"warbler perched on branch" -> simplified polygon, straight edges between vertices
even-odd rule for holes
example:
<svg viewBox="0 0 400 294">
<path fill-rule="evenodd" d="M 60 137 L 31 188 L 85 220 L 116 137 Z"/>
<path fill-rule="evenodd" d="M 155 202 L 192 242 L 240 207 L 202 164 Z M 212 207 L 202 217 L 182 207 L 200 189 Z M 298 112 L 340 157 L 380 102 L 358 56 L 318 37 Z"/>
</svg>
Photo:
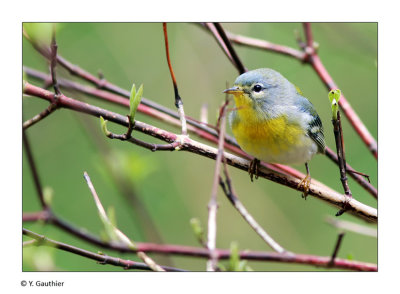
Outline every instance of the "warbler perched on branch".
<svg viewBox="0 0 400 294">
<path fill-rule="evenodd" d="M 236 80 L 233 87 L 225 90 L 224 93 L 233 94 L 236 107 L 230 114 L 229 119 L 232 131 L 239 145 L 245 152 L 254 157 L 249 168 L 250 177 L 253 182 L 253 175 L 257 176 L 260 160 L 271 163 L 292 164 L 305 163 L 307 175 L 299 184 L 298 188 L 303 187 L 303 197 L 307 196 L 311 182 L 308 163 L 316 153 L 324 153 L 325 147 L 325 142 L 322 123 L 314 107 L 309 100 L 302 96 L 301 91 L 278 72 L 267 67 L 246 72 L 239 76 Z"/>
</svg>

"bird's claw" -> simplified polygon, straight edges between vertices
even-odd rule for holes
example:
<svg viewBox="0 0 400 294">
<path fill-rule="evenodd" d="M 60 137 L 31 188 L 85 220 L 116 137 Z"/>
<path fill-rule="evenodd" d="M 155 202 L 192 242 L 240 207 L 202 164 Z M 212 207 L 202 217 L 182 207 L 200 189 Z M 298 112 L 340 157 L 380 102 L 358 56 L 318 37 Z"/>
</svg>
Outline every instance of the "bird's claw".
<svg viewBox="0 0 400 294">
<path fill-rule="evenodd" d="M 308 173 L 305 178 L 298 184 L 297 189 L 300 189 L 302 186 L 303 191 L 302 198 L 304 198 L 306 200 L 307 197 L 310 189 L 311 181 L 311 177 Z"/>
<path fill-rule="evenodd" d="M 260 160 L 259 160 L 255 158 L 250 163 L 248 170 L 248 172 L 250 176 L 251 182 L 253 182 L 253 176 L 255 176 L 255 179 L 258 179 L 258 174 L 259 170 Z"/>
</svg>

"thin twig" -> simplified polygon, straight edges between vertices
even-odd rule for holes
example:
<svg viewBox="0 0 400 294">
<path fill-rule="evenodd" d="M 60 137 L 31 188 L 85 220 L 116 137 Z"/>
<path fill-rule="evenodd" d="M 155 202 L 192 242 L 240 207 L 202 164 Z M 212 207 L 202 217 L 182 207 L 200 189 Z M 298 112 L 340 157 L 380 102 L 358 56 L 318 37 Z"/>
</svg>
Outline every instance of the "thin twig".
<svg viewBox="0 0 400 294">
<path fill-rule="evenodd" d="M 279 253 L 289 253 L 285 249 L 276 242 L 258 223 L 247 210 L 236 195 L 233 189 L 230 178 L 228 174 L 226 164 L 224 170 L 226 181 L 226 185 L 220 178 L 220 184 L 225 194 L 234 207 L 237 209 L 240 214 L 246 221 L 263 240 L 275 251 Z"/>
<path fill-rule="evenodd" d="M 331 259 L 329 263 L 329 266 L 333 266 L 335 264 L 335 260 L 340 248 L 343 238 L 345 234 L 346 233 L 343 232 L 339 233 L 335 247 L 331 257 Z"/>
<path fill-rule="evenodd" d="M 232 64 L 236 65 L 234 60 L 233 60 L 232 56 L 217 30 L 215 25 L 212 23 L 204 23 L 203 25 L 210 31 L 216 40 L 218 44 L 227 57 L 231 62 Z"/>
<path fill-rule="evenodd" d="M 376 199 L 378 198 L 378 194 L 377 190 L 374 186 L 369 183 L 369 176 L 362 173 L 355 171 L 346 161 L 346 167 L 345 169 L 347 174 L 350 176 L 365 189 Z M 339 160 L 336 152 L 335 152 L 331 149 L 327 147 L 325 149 L 325 155 L 339 166 Z M 367 177 L 368 181 L 365 180 L 365 177 Z"/>
<path fill-rule="evenodd" d="M 242 74 L 247 71 L 247 70 L 238 56 L 231 43 L 220 23 L 214 23 L 214 25 L 218 33 L 229 53 L 230 54 L 235 66 L 239 72 L 241 74 Z"/>
<path fill-rule="evenodd" d="M 377 238 L 377 230 L 363 225 L 348 221 L 342 220 L 340 220 L 336 218 L 331 217 L 327 217 L 325 220 L 330 224 L 335 227 L 341 230 L 344 230 L 371 237 Z"/>
<path fill-rule="evenodd" d="M 212 188 L 210 199 L 208 206 L 209 213 L 208 220 L 208 230 L 207 247 L 210 252 L 210 258 L 207 264 L 207 271 L 216 271 L 217 265 L 218 257 L 216 253 L 216 244 L 217 222 L 217 211 L 218 207 L 217 198 L 217 193 L 220 174 L 221 166 L 222 161 L 224 152 L 224 137 L 226 126 L 226 109 L 227 103 L 225 103 L 221 111 L 220 117 L 218 122 L 219 128 L 219 139 L 218 148 L 215 167 L 213 183 Z"/>
<path fill-rule="evenodd" d="M 62 95 L 59 99 L 60 106 L 66 108 L 92 115 L 97 117 L 101 116 L 106 119 L 113 122 L 124 126 L 128 126 L 128 121 L 126 117 L 110 111 L 78 101 L 74 99 Z M 319 199 L 323 200 L 337 207 L 341 207 L 346 199 L 343 195 L 334 191 L 320 183 L 316 184 L 315 182 L 311 184 L 309 194 L 315 196 Z M 136 120 L 135 126 L 135 130 L 155 137 L 166 142 L 171 143 L 177 141 L 178 135 L 144 123 Z M 300 179 L 267 169 L 262 165 L 259 171 L 259 176 L 290 187 L 300 191 L 298 187 Z M 216 160 L 217 150 L 214 148 L 186 137 L 182 146 L 183 150 L 214 159 Z M 377 213 L 376 209 L 363 204 L 352 198 L 348 205 L 349 213 L 369 221 L 377 222 Z M 26 82 L 24 90 L 24 93 L 30 95 L 47 100 L 51 99 L 52 93 L 48 91 L 32 85 Z M 247 171 L 250 161 L 225 152 L 224 156 L 227 158 L 227 163 L 240 169 Z"/>
<path fill-rule="evenodd" d="M 336 142 L 337 152 L 339 163 L 340 174 L 341 178 L 340 178 L 346 195 L 351 197 L 352 195 L 347 181 L 346 172 L 345 156 L 343 142 L 343 134 L 341 133 L 342 127 L 341 129 L 340 111 L 338 111 L 337 116 L 337 120 L 333 120 L 334 128 L 335 140 Z"/>
<path fill-rule="evenodd" d="M 53 113 L 56 108 L 56 104 L 51 102 L 49 106 L 41 112 L 30 119 L 29 119 L 23 123 L 23 128 L 24 130 L 32 126 L 38 122 L 42 120 L 52 113 Z"/>
<path fill-rule="evenodd" d="M 31 247 L 32 246 L 37 245 L 38 241 L 33 239 L 34 240 L 31 240 L 23 242 L 23 248 L 27 247 Z"/>
<path fill-rule="evenodd" d="M 52 84 L 56 95 L 60 95 L 61 93 L 57 80 L 56 75 L 57 55 L 57 50 L 58 48 L 55 37 L 55 27 L 53 26 L 52 38 L 50 48 L 50 55 L 51 53 L 50 60 L 50 74 L 52 78 Z"/>
<path fill-rule="evenodd" d="M 45 200 L 44 198 L 42 186 L 38 171 L 35 162 L 30 145 L 30 144 L 26 133 L 24 129 L 22 133 L 23 135 L 23 142 L 29 165 L 33 179 L 38 197 L 42 208 L 45 212 L 48 208 L 48 205 Z"/>
<path fill-rule="evenodd" d="M 24 228 L 23 229 L 23 234 L 37 241 L 35 245 L 40 246 L 45 246 L 54 247 L 58 249 L 72 253 L 89 259 L 96 260 L 100 264 L 107 264 L 116 266 L 121 267 L 126 270 L 128 269 L 153 270 L 149 265 L 142 263 L 123 259 L 96 253 L 89 251 L 67 244 L 50 239 L 42 235 L 40 235 Z M 164 266 L 159 266 L 162 271 L 177 271 L 179 272 L 184 270 L 176 268 Z"/>
<path fill-rule="evenodd" d="M 337 155 L 339 163 L 340 178 L 346 197 L 351 198 L 352 198 L 352 194 L 349 187 L 346 174 L 346 167 L 344 151 L 343 144 L 343 134 L 341 133 L 342 127 L 341 129 L 340 111 L 337 111 L 337 118 L 332 119 L 332 124 L 333 122 L 335 141 L 336 143 Z M 348 198 L 348 201 L 344 203 L 343 208 L 339 211 L 337 212 L 336 216 L 339 216 L 343 214 L 346 210 L 347 203 L 349 200 Z"/>
<path fill-rule="evenodd" d="M 146 254 L 144 252 L 138 251 L 140 252 L 137 252 L 138 257 L 142 259 L 146 265 L 147 264 L 153 271 L 162 272 L 167 271 L 164 269 L 159 265 L 152 259 Z"/>
<path fill-rule="evenodd" d="M 182 135 L 185 136 L 187 135 L 187 128 L 185 115 L 183 106 L 183 102 L 178 92 L 178 88 L 176 80 L 171 63 L 170 59 L 169 48 L 167 30 L 167 24 L 163 22 L 163 27 L 165 43 L 167 61 L 171 76 L 173 84 L 175 99 L 175 105 L 178 110 L 178 112 L 182 126 Z"/>
<path fill-rule="evenodd" d="M 306 54 L 299 50 L 286 46 L 269 42 L 268 41 L 254 38 L 240 35 L 236 34 L 226 31 L 227 36 L 232 42 L 236 44 L 264 50 L 271 51 L 292 57 L 298 60 L 303 62 L 306 58 Z"/>
<path fill-rule="evenodd" d="M 130 117 L 129 116 L 127 117 L 128 121 L 128 128 L 126 133 L 122 134 L 116 134 L 111 132 L 107 130 L 106 136 L 111 139 L 117 139 L 123 141 L 127 141 L 136 145 L 140 146 L 153 152 L 158 151 L 172 151 L 177 150 L 177 149 L 181 143 L 182 142 L 176 141 L 169 144 L 159 144 L 149 143 L 133 137 L 131 135 L 134 128 L 134 122 L 132 122 Z"/>
</svg>

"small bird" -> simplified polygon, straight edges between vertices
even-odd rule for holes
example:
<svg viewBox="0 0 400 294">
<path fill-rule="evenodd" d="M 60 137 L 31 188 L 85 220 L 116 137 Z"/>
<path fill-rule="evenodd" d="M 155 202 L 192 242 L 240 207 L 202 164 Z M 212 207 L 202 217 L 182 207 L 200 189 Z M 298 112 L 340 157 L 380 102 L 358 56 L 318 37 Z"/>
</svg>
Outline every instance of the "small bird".
<svg viewBox="0 0 400 294">
<path fill-rule="evenodd" d="M 307 175 L 299 184 L 298 188 L 303 187 L 303 195 L 305 199 L 309 191 L 311 180 L 308 163 L 316 153 L 324 153 L 325 145 L 322 122 L 311 102 L 302 95 L 301 91 L 278 72 L 267 68 L 261 68 L 241 74 L 236 80 L 233 87 L 225 90 L 224 93 L 233 94 L 236 106 L 229 116 L 229 121 L 233 134 L 241 148 L 254 158 L 250 165 L 249 171 L 252 182 L 254 174 L 257 179 L 260 160 L 271 163 L 290 164 L 305 163 Z"/>
</svg>

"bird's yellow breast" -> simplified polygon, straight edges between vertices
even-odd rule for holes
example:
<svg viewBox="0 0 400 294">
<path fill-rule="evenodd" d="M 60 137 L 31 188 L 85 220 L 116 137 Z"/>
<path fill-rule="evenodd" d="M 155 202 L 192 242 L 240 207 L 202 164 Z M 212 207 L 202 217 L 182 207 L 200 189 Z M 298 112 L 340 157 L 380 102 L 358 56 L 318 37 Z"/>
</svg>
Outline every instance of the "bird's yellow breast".
<svg viewBox="0 0 400 294">
<path fill-rule="evenodd" d="M 232 131 L 240 146 L 243 150 L 257 158 L 264 160 L 272 160 L 279 157 L 302 143 L 302 138 L 304 137 L 304 133 L 298 124 L 288 123 L 288 118 L 284 115 L 277 117 L 278 118 L 267 119 L 263 116 L 257 115 L 256 110 L 244 101 L 238 101 L 235 98 L 237 107 L 237 119 L 232 122 Z"/>
</svg>

